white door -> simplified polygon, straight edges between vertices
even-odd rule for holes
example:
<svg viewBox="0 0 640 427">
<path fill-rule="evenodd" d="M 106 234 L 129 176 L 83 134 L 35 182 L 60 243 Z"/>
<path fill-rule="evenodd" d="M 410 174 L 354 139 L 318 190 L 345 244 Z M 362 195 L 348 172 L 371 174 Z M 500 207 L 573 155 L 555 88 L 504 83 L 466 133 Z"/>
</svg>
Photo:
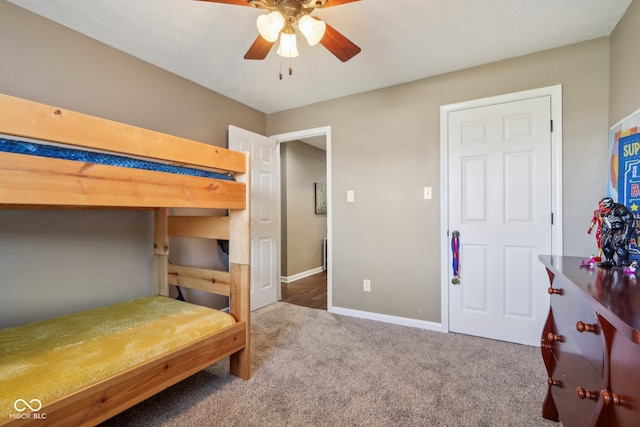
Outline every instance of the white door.
<svg viewBox="0 0 640 427">
<path fill-rule="evenodd" d="M 278 264 L 278 251 L 277 247 L 278 237 L 277 210 L 276 206 L 279 176 L 277 169 L 278 165 L 276 154 L 277 142 L 273 139 L 233 126 L 228 126 L 229 149 L 242 152 L 249 151 L 251 158 L 251 295 L 251 309 L 255 310 L 276 302 L 278 298 L 279 279 Z"/>
<path fill-rule="evenodd" d="M 552 233 L 551 96 L 539 97 L 448 112 L 448 140 L 449 232 L 459 231 L 459 284 L 453 283 L 453 269 L 449 274 L 449 331 L 518 343 L 539 346 L 543 323 L 548 312 L 547 277 L 538 255 L 551 253 Z"/>
</svg>

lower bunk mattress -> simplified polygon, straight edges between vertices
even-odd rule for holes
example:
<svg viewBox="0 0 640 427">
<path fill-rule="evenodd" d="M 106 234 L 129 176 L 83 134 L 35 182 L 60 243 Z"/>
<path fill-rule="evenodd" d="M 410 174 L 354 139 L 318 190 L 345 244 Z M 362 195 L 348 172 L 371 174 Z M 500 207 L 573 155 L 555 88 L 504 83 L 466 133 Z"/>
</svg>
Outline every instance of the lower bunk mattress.
<svg viewBox="0 0 640 427">
<path fill-rule="evenodd" d="M 99 308 L 6 329 L 0 331 L 0 420 L 5 420 L 15 411 L 16 402 L 29 402 L 36 398 L 43 405 L 69 393 L 178 348 L 236 323 L 235 319 L 227 313 L 161 296 L 150 296 L 135 299 Z"/>
</svg>

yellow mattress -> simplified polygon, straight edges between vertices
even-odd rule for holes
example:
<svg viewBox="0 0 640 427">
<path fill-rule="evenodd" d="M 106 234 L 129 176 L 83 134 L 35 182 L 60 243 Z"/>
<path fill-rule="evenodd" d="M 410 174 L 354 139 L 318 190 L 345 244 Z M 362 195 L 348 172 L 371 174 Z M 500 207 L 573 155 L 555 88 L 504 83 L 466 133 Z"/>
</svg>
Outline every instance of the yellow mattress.
<svg viewBox="0 0 640 427">
<path fill-rule="evenodd" d="M 227 313 L 159 296 L 149 296 L 104 307 L 11 328 L 0 330 L 0 420 L 6 420 L 9 414 L 15 413 L 14 404 L 19 399 L 29 402 L 33 399 L 38 399 L 44 404 L 89 384 L 106 378 L 149 359 L 163 354 L 217 330 L 227 327 L 235 323 L 234 318 Z"/>
</svg>

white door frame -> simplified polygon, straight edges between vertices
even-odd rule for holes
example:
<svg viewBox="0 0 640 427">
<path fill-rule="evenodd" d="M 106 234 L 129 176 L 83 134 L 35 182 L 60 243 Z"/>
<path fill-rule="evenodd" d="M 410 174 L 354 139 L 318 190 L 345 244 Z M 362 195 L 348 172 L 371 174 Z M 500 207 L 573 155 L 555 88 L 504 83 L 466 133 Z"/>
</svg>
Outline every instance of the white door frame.
<svg viewBox="0 0 640 427">
<path fill-rule="evenodd" d="M 562 85 L 552 86 L 453 104 L 441 106 L 440 111 L 440 140 L 441 173 L 440 177 L 441 187 L 441 228 L 441 328 L 442 332 L 449 332 L 449 271 L 451 267 L 451 255 L 448 224 L 449 213 L 448 158 L 448 118 L 450 112 L 481 107 L 501 103 L 517 101 L 542 96 L 551 96 L 551 118 L 553 122 L 553 130 L 551 134 L 552 206 L 553 221 L 552 228 L 552 255 L 561 255 L 563 250 L 562 233 L 563 228 L 562 221 L 562 109 Z"/>
<path fill-rule="evenodd" d="M 277 141 L 276 156 L 278 164 L 277 168 L 279 178 L 281 173 L 280 158 L 280 144 L 285 142 L 320 136 L 325 136 L 326 144 L 326 166 L 327 220 L 327 237 L 328 241 L 327 250 L 327 270 L 332 264 L 332 216 L 331 187 L 331 127 L 329 126 L 315 128 L 269 136 Z M 277 207 L 278 213 L 277 217 L 278 239 L 278 277 L 281 277 L 281 259 L 282 255 L 281 248 L 281 231 L 282 226 L 281 219 L 281 195 L 280 188 L 278 188 L 277 195 Z M 327 310 L 331 312 L 332 306 L 332 285 L 331 274 L 327 274 Z M 278 299 L 281 300 L 281 285 L 278 288 Z"/>
</svg>

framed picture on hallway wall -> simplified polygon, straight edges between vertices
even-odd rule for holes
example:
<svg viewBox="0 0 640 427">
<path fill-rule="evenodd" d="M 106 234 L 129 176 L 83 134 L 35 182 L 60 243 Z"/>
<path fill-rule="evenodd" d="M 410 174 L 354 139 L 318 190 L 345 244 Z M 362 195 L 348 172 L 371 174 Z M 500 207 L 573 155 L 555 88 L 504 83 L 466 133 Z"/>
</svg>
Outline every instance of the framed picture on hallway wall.
<svg viewBox="0 0 640 427">
<path fill-rule="evenodd" d="M 323 215 L 327 213 L 327 204 L 326 185 L 325 183 L 321 183 L 315 182 L 315 215 Z"/>
</svg>

